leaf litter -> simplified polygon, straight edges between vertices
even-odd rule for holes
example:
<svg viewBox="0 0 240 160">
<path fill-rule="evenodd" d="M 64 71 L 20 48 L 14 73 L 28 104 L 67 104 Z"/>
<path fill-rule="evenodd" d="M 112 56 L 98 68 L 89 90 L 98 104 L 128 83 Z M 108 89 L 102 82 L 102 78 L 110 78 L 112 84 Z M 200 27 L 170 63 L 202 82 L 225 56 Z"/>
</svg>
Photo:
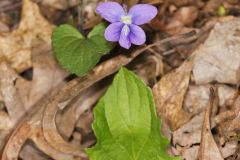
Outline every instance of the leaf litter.
<svg viewBox="0 0 240 160">
<path fill-rule="evenodd" d="M 159 10 L 158 16 L 150 23 L 143 26 L 148 34 L 148 41 L 146 46 L 138 47 L 127 51 L 115 46 L 113 56 L 105 55 L 96 68 L 83 77 L 78 78 L 61 68 L 55 58 L 51 45 L 51 35 L 56 25 L 61 24 L 63 20 L 69 23 L 74 22 L 82 31 L 93 27 L 102 20 L 94 12 L 97 1 L 83 1 L 80 5 L 75 1 L 56 0 L 36 2 L 29 0 L 23 0 L 20 5 L 11 10 L 13 3 L 4 1 L 0 2 L 0 6 L 11 6 L 5 14 L 12 18 L 15 26 L 10 26 L 6 20 L 0 15 L 0 98 L 1 102 L 0 109 L 0 147 L 3 160 L 14 159 L 38 160 L 53 159 L 62 160 L 89 159 L 84 149 L 93 146 L 97 142 L 91 127 L 94 119 L 92 110 L 112 82 L 112 74 L 125 65 L 132 70 L 152 88 L 158 114 L 162 121 L 161 130 L 170 141 L 168 148 L 169 155 L 182 157 L 187 160 L 208 160 L 215 159 L 238 160 L 240 156 L 239 131 L 240 114 L 239 81 L 240 66 L 239 39 L 240 22 L 238 10 L 240 6 L 239 2 L 214 0 L 202 1 L 198 0 L 193 2 L 188 0 L 168 1 L 155 0 L 139 1 L 131 0 L 126 3 L 130 6 L 137 3 L 145 3 L 154 4 Z M 46 6 L 55 10 L 52 14 L 60 13 L 66 17 L 60 16 L 57 24 L 53 24 L 42 16 L 50 14 L 50 9 L 41 14 L 39 7 L 43 8 Z M 219 16 L 217 9 L 222 6 L 226 9 L 225 15 Z M 15 19 L 12 13 L 22 14 L 20 22 Z M 79 8 L 83 8 L 83 13 L 76 16 Z M 80 17 L 84 21 L 79 21 Z"/>
</svg>

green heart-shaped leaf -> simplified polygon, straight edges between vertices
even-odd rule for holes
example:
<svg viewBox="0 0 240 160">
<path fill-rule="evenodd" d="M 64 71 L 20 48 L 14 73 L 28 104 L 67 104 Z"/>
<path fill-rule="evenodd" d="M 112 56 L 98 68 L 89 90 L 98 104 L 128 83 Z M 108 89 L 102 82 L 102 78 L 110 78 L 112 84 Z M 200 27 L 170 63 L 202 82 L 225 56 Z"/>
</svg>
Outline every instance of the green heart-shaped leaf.
<svg viewBox="0 0 240 160">
<path fill-rule="evenodd" d="M 55 54 L 57 59 L 62 66 L 64 68 L 80 76 L 84 75 L 98 63 L 102 55 L 108 53 L 112 48 L 112 44 L 105 40 L 104 36 L 104 32 L 106 25 L 102 23 L 98 25 L 89 33 L 87 39 L 76 29 L 70 25 L 66 24 L 60 26 L 55 29 L 52 36 L 52 43 Z"/>
</svg>

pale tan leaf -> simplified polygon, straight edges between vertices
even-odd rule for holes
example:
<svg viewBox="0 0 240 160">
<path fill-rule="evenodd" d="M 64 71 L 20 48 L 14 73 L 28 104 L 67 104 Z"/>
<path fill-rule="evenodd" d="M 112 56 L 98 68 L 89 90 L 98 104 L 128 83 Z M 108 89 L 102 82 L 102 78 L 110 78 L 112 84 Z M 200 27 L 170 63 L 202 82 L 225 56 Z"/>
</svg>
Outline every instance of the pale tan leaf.
<svg viewBox="0 0 240 160">
<path fill-rule="evenodd" d="M 177 130 L 173 132 L 173 138 L 172 138 L 174 146 L 176 145 L 183 146 L 184 149 L 189 148 L 194 144 L 199 144 L 201 139 L 201 133 L 202 123 L 204 119 L 204 116 L 203 111 L 201 114 L 197 115 L 193 118 L 186 124 L 182 126 L 182 127 Z"/>
<path fill-rule="evenodd" d="M 24 115 L 26 111 L 23 103 L 19 93 L 15 85 L 15 83 L 17 80 L 18 79 L 22 79 L 22 78 L 18 76 L 18 75 L 7 63 L 3 62 L 0 65 L 0 92 L 2 96 L 7 109 L 9 115 L 12 122 L 15 123 Z"/>
<path fill-rule="evenodd" d="M 184 101 L 184 106 L 183 106 L 185 110 L 193 114 L 198 114 L 205 110 L 205 108 L 207 105 L 209 101 L 209 89 L 211 85 L 209 84 L 205 85 L 190 85 L 190 86 L 186 94 Z M 218 90 L 219 103 L 220 107 L 222 107 L 226 105 L 230 105 L 234 102 L 231 101 L 235 94 L 235 89 L 226 85 L 219 84 L 218 86 L 217 84 Z"/>
<path fill-rule="evenodd" d="M 195 80 L 197 84 L 204 84 L 215 81 L 222 83 L 226 83 L 237 84 L 239 81 L 240 59 L 240 21 L 239 17 L 234 19 L 226 22 L 221 23 L 217 23 L 214 28 L 211 32 L 208 38 L 194 53 L 195 54 L 193 72 Z"/>
<path fill-rule="evenodd" d="M 192 69 L 192 63 L 191 61 L 187 61 L 174 71 L 166 75 L 154 86 L 153 90 L 154 98 L 156 102 L 158 114 L 165 119 L 167 123 L 170 127 L 174 131 L 187 122 L 188 122 L 191 117 L 190 113 L 185 112 L 182 107 L 185 94 L 188 88 L 189 82 L 190 77 Z"/>
<path fill-rule="evenodd" d="M 32 59 L 31 57 L 33 68 L 33 77 L 30 85 L 29 86 L 29 90 L 27 90 L 27 93 L 23 94 L 24 90 L 22 90 L 22 94 L 24 101 L 25 108 L 29 109 L 30 108 L 37 102 L 47 94 L 45 93 L 51 92 L 52 89 L 61 84 L 65 84 L 64 80 L 68 74 L 67 72 L 62 69 L 61 68 L 58 64 L 54 56 L 54 54 L 50 45 L 42 45 L 44 46 L 37 47 L 36 50 L 33 50 Z"/>
<path fill-rule="evenodd" d="M 30 0 L 23 0 L 22 7 L 22 11 L 21 20 L 19 24 L 18 28 L 9 33 L 7 33 L 0 35 L 0 62 L 6 59 L 11 65 L 15 69 L 19 72 L 21 72 L 26 69 L 31 67 L 32 64 L 31 59 L 32 48 L 45 43 L 50 43 L 51 39 L 51 34 L 53 30 L 54 26 L 47 21 L 42 16 L 37 5 Z"/>
<path fill-rule="evenodd" d="M 224 147 L 221 148 L 221 152 L 222 152 L 224 158 L 226 158 L 232 155 L 234 155 L 234 154 L 237 150 L 238 142 L 236 141 L 231 141 L 227 142 L 224 146 Z"/>
</svg>

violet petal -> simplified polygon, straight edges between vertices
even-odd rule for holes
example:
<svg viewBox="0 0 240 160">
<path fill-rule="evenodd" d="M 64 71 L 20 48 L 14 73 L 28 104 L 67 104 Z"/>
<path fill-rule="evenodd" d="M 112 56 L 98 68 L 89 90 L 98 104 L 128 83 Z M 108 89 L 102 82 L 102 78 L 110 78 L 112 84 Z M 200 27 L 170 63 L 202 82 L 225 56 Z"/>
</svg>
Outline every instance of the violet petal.
<svg viewBox="0 0 240 160">
<path fill-rule="evenodd" d="M 157 8 L 151 5 L 147 4 L 139 4 L 135 5 L 131 8 L 130 9 L 128 14 L 132 16 L 133 24 L 140 25 L 144 24 L 150 21 L 156 16 L 158 11 L 157 12 Z"/>
<path fill-rule="evenodd" d="M 104 36 L 105 35 L 106 40 L 110 41 L 115 42 L 119 41 L 121 32 L 124 25 L 124 24 L 120 22 L 116 22 L 111 24 L 106 28 L 105 32 Z"/>
<path fill-rule="evenodd" d="M 120 4 L 116 2 L 100 2 L 97 7 L 96 10 L 97 13 L 101 15 L 104 19 L 112 23 L 117 22 L 121 21 L 120 20 L 120 17 L 125 14 L 124 10 Z"/>
<path fill-rule="evenodd" d="M 130 27 L 129 29 L 128 25 L 124 25 L 124 27 L 123 27 L 120 35 L 119 44 L 124 48 L 129 49 L 131 47 L 131 43 L 129 37 L 130 31 Z"/>
<path fill-rule="evenodd" d="M 129 24 L 130 30 L 131 31 L 129 36 L 131 43 L 135 44 L 136 45 L 140 45 L 144 44 L 146 40 L 146 36 L 144 31 L 143 30 L 143 29 L 136 25 L 131 24 L 130 26 Z"/>
</svg>

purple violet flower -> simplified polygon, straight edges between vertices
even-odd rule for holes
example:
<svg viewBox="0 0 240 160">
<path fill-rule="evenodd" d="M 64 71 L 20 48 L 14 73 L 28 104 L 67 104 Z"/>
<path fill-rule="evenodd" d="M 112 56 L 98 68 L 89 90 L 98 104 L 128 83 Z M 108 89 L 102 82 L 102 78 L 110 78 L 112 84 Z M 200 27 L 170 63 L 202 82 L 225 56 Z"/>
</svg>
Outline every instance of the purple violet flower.
<svg viewBox="0 0 240 160">
<path fill-rule="evenodd" d="M 138 26 L 146 23 L 152 20 L 157 14 L 157 8 L 151 5 L 147 4 L 139 4 L 135 5 L 127 12 L 119 3 L 115 2 L 100 2 L 96 9 L 96 12 L 101 15 L 104 19 L 112 23 L 106 28 L 105 32 L 105 36 L 106 40 L 114 42 L 118 41 L 121 46 L 127 49 L 131 48 L 131 43 L 135 44 L 136 45 L 140 45 L 144 44 L 146 40 L 146 36 L 144 31 L 143 30 L 143 29 Z"/>
</svg>

